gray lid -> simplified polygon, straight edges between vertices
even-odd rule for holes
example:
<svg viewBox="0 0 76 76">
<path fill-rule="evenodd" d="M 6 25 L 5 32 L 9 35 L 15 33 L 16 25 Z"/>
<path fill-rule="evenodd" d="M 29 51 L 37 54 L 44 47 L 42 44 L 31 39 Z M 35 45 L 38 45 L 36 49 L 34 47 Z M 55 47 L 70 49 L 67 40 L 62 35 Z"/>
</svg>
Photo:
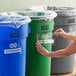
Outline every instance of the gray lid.
<svg viewBox="0 0 76 76">
<path fill-rule="evenodd" d="M 58 15 L 63 16 L 75 16 L 76 14 L 76 8 L 70 7 L 62 7 L 50 6 L 36 6 L 29 8 L 29 10 L 43 10 L 41 11 L 46 10 L 51 10 L 55 11 Z"/>
</svg>

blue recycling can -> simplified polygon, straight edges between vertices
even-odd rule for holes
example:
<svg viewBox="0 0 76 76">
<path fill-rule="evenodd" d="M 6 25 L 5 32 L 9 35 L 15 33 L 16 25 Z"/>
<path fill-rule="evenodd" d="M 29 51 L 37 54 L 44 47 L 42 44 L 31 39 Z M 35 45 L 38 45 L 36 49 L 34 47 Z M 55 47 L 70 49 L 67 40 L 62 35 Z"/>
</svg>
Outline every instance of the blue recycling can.
<svg viewBox="0 0 76 76">
<path fill-rule="evenodd" d="M 28 35 L 28 24 L 31 20 L 27 17 L 19 16 L 0 16 L 0 76 L 25 76 L 25 71 L 26 57 L 26 39 Z"/>
</svg>

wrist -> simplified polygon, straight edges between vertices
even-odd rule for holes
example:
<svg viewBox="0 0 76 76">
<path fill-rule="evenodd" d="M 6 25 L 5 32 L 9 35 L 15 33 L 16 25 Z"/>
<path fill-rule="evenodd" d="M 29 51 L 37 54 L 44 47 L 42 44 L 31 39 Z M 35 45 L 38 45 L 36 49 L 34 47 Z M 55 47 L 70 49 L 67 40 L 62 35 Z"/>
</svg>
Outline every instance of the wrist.
<svg viewBox="0 0 76 76">
<path fill-rule="evenodd" d="M 66 33 L 64 33 L 63 36 L 65 38 L 67 38 L 68 34 Z"/>
</svg>

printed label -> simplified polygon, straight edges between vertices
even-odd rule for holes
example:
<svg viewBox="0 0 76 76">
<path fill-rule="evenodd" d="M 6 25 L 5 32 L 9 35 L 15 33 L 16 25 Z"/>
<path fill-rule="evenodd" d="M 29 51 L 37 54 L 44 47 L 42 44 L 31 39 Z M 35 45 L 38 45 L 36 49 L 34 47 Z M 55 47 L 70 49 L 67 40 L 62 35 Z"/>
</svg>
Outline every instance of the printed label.
<svg viewBox="0 0 76 76">
<path fill-rule="evenodd" d="M 41 28 L 41 30 L 48 30 L 49 29 L 49 25 L 42 25 Z"/>
<path fill-rule="evenodd" d="M 17 53 L 21 52 L 21 48 L 18 48 L 14 49 L 6 49 L 4 50 L 4 54 L 8 54 Z"/>
<path fill-rule="evenodd" d="M 20 35 L 20 33 L 18 32 L 14 32 L 16 33 L 11 33 L 10 36 L 12 38 L 19 37 Z"/>
<path fill-rule="evenodd" d="M 54 43 L 54 40 L 53 39 L 50 39 L 46 40 L 38 40 L 37 42 L 41 44 L 46 43 Z"/>
<path fill-rule="evenodd" d="M 74 23 L 75 21 L 75 19 L 70 19 L 69 18 L 68 23 Z"/>
<path fill-rule="evenodd" d="M 46 43 L 54 43 L 54 40 L 52 38 L 52 33 L 40 33 L 38 34 L 37 35 L 37 42 L 41 44 Z"/>
<path fill-rule="evenodd" d="M 20 46 L 19 48 L 17 43 L 10 43 L 9 45 L 9 49 L 5 49 L 4 52 L 4 54 L 8 54 L 17 53 L 21 53 L 21 48 Z"/>
</svg>

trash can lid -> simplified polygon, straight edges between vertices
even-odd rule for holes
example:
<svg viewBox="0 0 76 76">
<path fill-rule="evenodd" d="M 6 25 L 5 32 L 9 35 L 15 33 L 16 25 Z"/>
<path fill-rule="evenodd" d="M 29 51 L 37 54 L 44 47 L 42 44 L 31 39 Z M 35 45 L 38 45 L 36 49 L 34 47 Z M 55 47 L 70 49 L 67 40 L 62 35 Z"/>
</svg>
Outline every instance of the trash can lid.
<svg viewBox="0 0 76 76">
<path fill-rule="evenodd" d="M 21 12 L 17 12 L 17 14 L 30 17 L 33 21 L 33 19 L 37 20 L 46 19 L 50 19 L 50 20 L 55 18 L 57 15 L 54 11 L 19 11 Z"/>
<path fill-rule="evenodd" d="M 4 24 L 9 24 L 11 25 L 6 25 L 8 26 L 16 28 L 19 28 L 20 26 L 30 22 L 32 20 L 28 17 L 26 16 L 22 16 L 15 14 L 17 15 L 12 15 L 14 14 L 10 15 L 7 13 L 0 13 L 0 25 L 4 26 L 2 25 L 6 26 Z"/>
<path fill-rule="evenodd" d="M 28 9 L 31 10 L 43 10 L 41 11 L 46 10 L 51 10 L 55 11 L 58 15 L 63 16 L 72 16 L 76 15 L 76 8 L 72 7 L 63 7 L 51 6 L 34 6 Z"/>
</svg>

